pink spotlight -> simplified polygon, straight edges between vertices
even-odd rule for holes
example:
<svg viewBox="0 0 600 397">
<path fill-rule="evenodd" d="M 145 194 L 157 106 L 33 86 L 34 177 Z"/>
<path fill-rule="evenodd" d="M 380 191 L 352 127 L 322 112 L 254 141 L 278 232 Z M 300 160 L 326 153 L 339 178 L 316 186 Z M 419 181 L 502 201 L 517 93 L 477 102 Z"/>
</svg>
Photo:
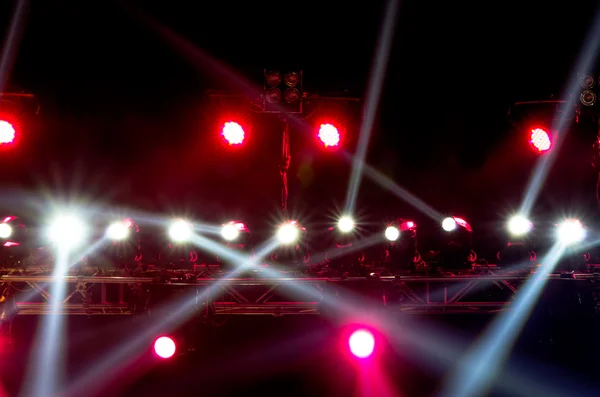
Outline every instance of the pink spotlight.
<svg viewBox="0 0 600 397">
<path fill-rule="evenodd" d="M 325 147 L 329 147 L 338 146 L 340 139 L 340 135 L 338 129 L 334 125 L 330 124 L 321 124 L 318 135 L 319 138 Z"/>
<path fill-rule="evenodd" d="M 349 340 L 349 345 L 351 353 L 355 356 L 359 358 L 365 358 L 369 357 L 373 353 L 375 346 L 375 339 L 372 333 L 364 329 L 360 329 L 355 331 L 350 335 Z"/>
<path fill-rule="evenodd" d="M 4 120 L 0 120 L 0 145 L 3 144 L 8 144 L 12 143 L 15 139 L 16 132 L 14 126 L 10 123 L 9 122 Z"/>
<path fill-rule="evenodd" d="M 548 132 L 541 128 L 536 128 L 531 130 L 530 135 L 530 143 L 533 147 L 536 150 L 540 153 L 547 151 L 551 148 L 552 144 L 551 138 Z"/>
<path fill-rule="evenodd" d="M 224 123 L 222 129 L 222 134 L 226 141 L 231 145 L 237 145 L 242 144 L 245 138 L 245 133 L 243 127 L 238 123 L 233 121 L 229 121 Z"/>
<path fill-rule="evenodd" d="M 169 337 L 163 336 L 155 340 L 154 346 L 154 350 L 157 356 L 162 357 L 160 358 L 166 359 L 171 357 L 175 354 L 176 348 L 175 342 Z"/>
</svg>

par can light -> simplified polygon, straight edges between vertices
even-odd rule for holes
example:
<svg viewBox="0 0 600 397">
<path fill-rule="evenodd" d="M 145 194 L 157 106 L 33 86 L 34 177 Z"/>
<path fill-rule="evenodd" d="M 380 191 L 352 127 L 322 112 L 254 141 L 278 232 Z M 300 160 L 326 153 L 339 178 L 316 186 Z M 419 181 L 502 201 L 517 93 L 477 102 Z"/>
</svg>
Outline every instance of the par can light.
<svg viewBox="0 0 600 397">
<path fill-rule="evenodd" d="M 191 223 L 185 220 L 181 219 L 176 219 L 178 220 L 173 221 L 168 230 L 169 237 L 175 242 L 180 243 L 186 242 L 190 240 L 193 234 L 193 228 Z"/>
<path fill-rule="evenodd" d="M 85 223 L 75 215 L 71 214 L 62 214 L 55 217 L 52 222 L 47 226 L 46 235 L 49 241 L 56 246 L 63 249 L 72 249 L 78 246 L 84 242 L 88 235 L 88 229 Z"/>
</svg>

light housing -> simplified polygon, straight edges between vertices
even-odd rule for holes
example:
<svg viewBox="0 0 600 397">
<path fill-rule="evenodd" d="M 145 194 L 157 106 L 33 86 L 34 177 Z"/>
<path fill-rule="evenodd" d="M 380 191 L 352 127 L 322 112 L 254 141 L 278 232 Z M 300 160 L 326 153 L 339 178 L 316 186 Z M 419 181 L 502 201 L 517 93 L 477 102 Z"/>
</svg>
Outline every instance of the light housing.
<svg viewBox="0 0 600 397">
<path fill-rule="evenodd" d="M 450 270 L 462 270 L 471 268 L 472 254 L 472 229 L 469 223 L 461 217 L 451 216 L 443 219 L 441 226 L 441 237 L 440 260 L 442 268 Z"/>
<path fill-rule="evenodd" d="M 337 223 L 337 229 L 342 233 L 349 233 L 355 230 L 355 222 L 353 218 L 349 216 L 341 216 Z"/>
<path fill-rule="evenodd" d="M 168 229 L 168 234 L 171 240 L 176 243 L 184 243 L 189 242 L 193 235 L 193 225 L 189 221 L 182 219 L 175 219 L 170 225 Z"/>
<path fill-rule="evenodd" d="M 566 247 L 573 246 L 581 242 L 585 239 L 587 233 L 585 228 L 581 221 L 573 218 L 569 218 L 564 220 L 557 225 L 556 232 L 556 238 L 558 243 L 563 245 Z"/>
<path fill-rule="evenodd" d="M 46 236 L 49 241 L 58 248 L 69 250 L 77 247 L 85 242 L 89 234 L 88 228 L 85 222 L 76 215 L 71 213 L 66 213 L 55 216 L 52 221 L 48 224 L 46 231 Z"/>
<path fill-rule="evenodd" d="M 304 93 L 302 88 L 303 74 L 301 70 L 274 68 L 274 69 L 264 69 L 264 85 L 262 111 L 266 113 L 278 113 L 295 114 L 302 113 L 303 105 L 303 97 Z"/>
<path fill-rule="evenodd" d="M 292 245 L 298 242 L 306 231 L 297 221 L 287 221 L 281 224 L 277 230 L 276 237 L 280 244 L 285 245 Z"/>
<path fill-rule="evenodd" d="M 109 240 L 114 241 L 122 241 L 128 239 L 131 235 L 132 229 L 135 229 L 135 224 L 130 218 L 110 223 L 106 230 L 105 235 Z"/>
<path fill-rule="evenodd" d="M 545 152 L 551 149 L 552 145 L 552 138 L 550 133 L 543 128 L 536 127 L 530 130 L 529 138 L 529 142 L 531 146 L 536 152 L 541 153 Z"/>
<path fill-rule="evenodd" d="M 244 244 L 247 240 L 251 232 L 245 223 L 238 221 L 231 221 L 222 225 L 220 233 L 221 237 L 228 243 L 239 244 Z"/>
<path fill-rule="evenodd" d="M 524 237 L 528 234 L 533 230 L 533 223 L 523 215 L 513 215 L 509 220 L 506 226 L 509 233 L 512 237 L 519 238 Z"/>
<path fill-rule="evenodd" d="M 385 247 L 384 262 L 386 267 L 397 270 L 402 269 L 413 269 L 415 265 L 415 260 L 418 256 L 417 243 L 417 225 L 413 220 L 397 219 L 388 224 L 385 230 L 384 235 L 386 239 Z"/>
</svg>

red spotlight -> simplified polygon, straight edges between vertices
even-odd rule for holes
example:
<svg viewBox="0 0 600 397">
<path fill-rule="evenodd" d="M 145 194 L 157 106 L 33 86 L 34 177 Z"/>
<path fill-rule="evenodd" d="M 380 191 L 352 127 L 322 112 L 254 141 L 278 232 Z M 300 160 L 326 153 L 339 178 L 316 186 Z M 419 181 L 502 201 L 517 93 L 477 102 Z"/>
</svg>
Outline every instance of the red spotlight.
<svg viewBox="0 0 600 397">
<path fill-rule="evenodd" d="M 535 150 L 540 153 L 547 151 L 551 148 L 552 142 L 550 134 L 545 130 L 541 128 L 535 128 L 531 130 L 529 138 L 530 143 Z"/>
<path fill-rule="evenodd" d="M 373 334 L 369 331 L 365 329 L 358 329 L 351 334 L 349 338 L 348 343 L 351 353 L 355 356 L 359 358 L 367 358 L 371 356 L 374 351 L 375 347 L 375 338 Z"/>
<path fill-rule="evenodd" d="M 223 124 L 221 133 L 224 138 L 228 143 L 230 145 L 238 145 L 242 144 L 245 138 L 245 133 L 243 127 L 238 123 L 234 121 L 228 121 Z"/>
<path fill-rule="evenodd" d="M 325 123 L 326 124 L 321 124 L 319 129 L 318 136 L 321 141 L 325 147 L 331 147 L 338 146 L 340 142 L 340 135 L 338 130 L 333 124 Z"/>
<path fill-rule="evenodd" d="M 0 120 L 0 145 L 6 144 L 10 144 L 14 142 L 16 136 L 16 132 L 15 128 L 12 123 L 5 120 Z"/>
<path fill-rule="evenodd" d="M 176 351 L 176 346 L 174 340 L 166 336 L 161 337 L 157 338 L 154 344 L 154 351 L 157 356 L 164 359 L 168 359 L 174 355 Z"/>
</svg>

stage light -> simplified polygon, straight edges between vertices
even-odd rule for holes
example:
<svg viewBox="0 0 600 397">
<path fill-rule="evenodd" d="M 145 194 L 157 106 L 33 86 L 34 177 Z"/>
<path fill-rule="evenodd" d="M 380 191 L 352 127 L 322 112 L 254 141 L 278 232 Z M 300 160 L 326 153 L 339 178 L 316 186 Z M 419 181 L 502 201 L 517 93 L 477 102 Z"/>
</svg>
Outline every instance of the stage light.
<svg viewBox="0 0 600 397">
<path fill-rule="evenodd" d="M 284 94 L 284 98 L 285 102 L 289 104 L 293 104 L 297 103 L 300 99 L 300 93 L 297 89 L 293 88 L 289 88 L 285 90 Z"/>
<path fill-rule="evenodd" d="M 128 219 L 127 220 L 115 222 L 109 225 L 106 230 L 106 237 L 113 241 L 119 241 L 127 239 L 130 235 L 130 229 L 133 225 L 133 222 Z"/>
<path fill-rule="evenodd" d="M 348 342 L 349 347 L 352 354 L 358 358 L 366 358 L 370 357 L 373 353 L 375 348 L 375 339 L 373 335 L 370 331 L 364 329 L 360 329 L 353 332 L 350 336 Z"/>
<path fill-rule="evenodd" d="M 402 219 L 397 219 L 386 227 L 384 234 L 387 240 L 384 246 L 384 263 L 386 268 L 391 268 L 396 270 L 403 269 L 413 269 L 415 265 L 415 259 L 418 255 L 417 246 L 417 226 L 415 222 Z"/>
<path fill-rule="evenodd" d="M 228 121 L 223 124 L 221 133 L 225 140 L 231 145 L 237 145 L 242 144 L 245 138 L 245 133 L 243 127 L 239 123 L 232 121 Z"/>
<path fill-rule="evenodd" d="M 507 227 L 508 230 L 511 235 L 516 237 L 523 236 L 531 232 L 533 228 L 533 224 L 528 219 L 521 215 L 515 215 L 508 220 Z"/>
<path fill-rule="evenodd" d="M 585 74 L 580 77 L 580 86 L 584 89 L 592 89 L 595 84 L 595 79 L 594 77 L 590 75 Z"/>
<path fill-rule="evenodd" d="M 582 105 L 587 106 L 593 106 L 595 103 L 597 98 L 596 93 L 591 90 L 585 90 L 581 92 L 580 97 L 580 101 Z"/>
<path fill-rule="evenodd" d="M 277 88 L 273 87 L 268 89 L 265 93 L 265 98 L 268 103 L 275 104 L 281 102 L 282 98 L 282 91 Z"/>
<path fill-rule="evenodd" d="M 331 147 L 338 146 L 340 141 L 340 135 L 338 129 L 334 125 L 327 123 L 321 124 L 319 129 L 318 136 L 321 141 L 325 147 Z"/>
<path fill-rule="evenodd" d="M 449 232 L 450 232 L 456 229 L 457 228 L 457 224 L 456 220 L 452 217 L 446 217 L 442 222 L 442 227 L 444 231 Z"/>
<path fill-rule="evenodd" d="M 538 152 L 544 152 L 549 150 L 552 146 L 552 142 L 550 134 L 545 130 L 541 128 L 535 128 L 530 131 L 529 141 L 533 148 Z"/>
<path fill-rule="evenodd" d="M 221 235 L 223 239 L 229 242 L 237 242 L 237 240 L 241 240 L 240 236 L 250 234 L 250 230 L 248 228 L 243 222 L 235 221 L 231 221 L 221 226 Z"/>
<path fill-rule="evenodd" d="M 73 215 L 68 214 L 58 216 L 49 224 L 47 231 L 47 236 L 48 240 L 57 246 L 64 249 L 71 249 L 81 244 L 87 236 L 88 231 L 84 222 Z"/>
<path fill-rule="evenodd" d="M 388 226 L 385 230 L 384 234 L 387 240 L 392 241 L 396 241 L 400 236 L 400 230 L 395 226 Z"/>
<path fill-rule="evenodd" d="M 282 81 L 282 76 L 280 72 L 278 71 L 271 71 L 266 74 L 265 79 L 267 85 L 270 86 L 274 87 L 280 85 Z"/>
<path fill-rule="evenodd" d="M 283 74 L 276 70 L 269 70 L 265 69 L 264 72 L 263 112 L 270 113 L 302 113 L 303 96 L 302 85 L 302 71 L 287 70 Z"/>
<path fill-rule="evenodd" d="M 5 223 L 0 223 L 0 239 L 5 239 L 9 238 L 12 234 L 12 228 L 9 224 Z"/>
<path fill-rule="evenodd" d="M 181 219 L 173 221 L 168 230 L 168 234 L 173 241 L 180 243 L 189 241 L 193 234 L 193 229 L 191 223 Z"/>
<path fill-rule="evenodd" d="M 471 268 L 471 262 L 475 259 L 472 255 L 472 228 L 464 219 L 457 217 L 447 217 L 442 222 L 442 229 L 440 254 L 441 258 L 441 266 L 449 270 L 461 270 Z"/>
<path fill-rule="evenodd" d="M 503 242 L 504 245 L 501 247 L 497 254 L 498 265 L 507 266 L 512 266 L 518 264 L 522 266 L 535 259 L 534 242 L 532 237 L 533 225 L 531 221 L 522 215 L 518 214 L 511 217 L 506 224 L 506 229 L 508 240 Z"/>
<path fill-rule="evenodd" d="M 14 126 L 9 122 L 5 120 L 0 120 L 0 145 L 5 144 L 9 144 L 14 142 L 16 136 L 16 132 Z"/>
<path fill-rule="evenodd" d="M 575 219 L 566 219 L 557 226 L 556 236 L 559 243 L 565 246 L 570 246 L 580 242 L 584 240 L 586 236 L 586 231 L 583 225 L 579 220 Z"/>
<path fill-rule="evenodd" d="M 285 74 L 284 80 L 286 85 L 290 87 L 296 87 L 300 81 L 300 77 L 298 73 L 296 72 L 289 72 Z"/>
<path fill-rule="evenodd" d="M 281 225 L 278 230 L 276 236 L 278 240 L 281 244 L 288 245 L 297 242 L 301 234 L 301 228 L 296 221 L 290 221 Z"/>
<path fill-rule="evenodd" d="M 354 230 L 355 224 L 354 220 L 351 217 L 347 216 L 342 216 L 338 221 L 337 225 L 340 232 L 344 233 L 348 233 Z"/>
<path fill-rule="evenodd" d="M 175 354 L 176 350 L 176 345 L 173 339 L 166 336 L 161 337 L 157 338 L 154 344 L 154 351 L 157 356 L 161 358 L 166 359 L 171 358 Z"/>
</svg>

